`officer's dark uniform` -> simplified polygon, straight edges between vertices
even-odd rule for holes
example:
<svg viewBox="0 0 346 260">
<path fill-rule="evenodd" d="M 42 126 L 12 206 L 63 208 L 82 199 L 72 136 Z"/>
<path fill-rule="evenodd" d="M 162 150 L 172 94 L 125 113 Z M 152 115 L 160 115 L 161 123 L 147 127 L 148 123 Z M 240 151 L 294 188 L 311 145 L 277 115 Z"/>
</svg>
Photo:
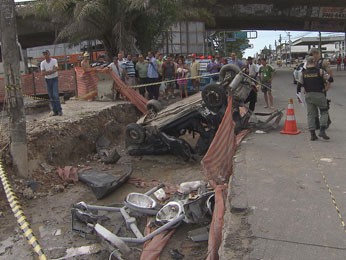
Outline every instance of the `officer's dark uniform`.
<svg viewBox="0 0 346 260">
<path fill-rule="evenodd" d="M 322 70 L 313 66 L 314 67 L 308 65 L 307 69 L 302 72 L 303 84 L 306 93 L 305 98 L 307 106 L 308 120 L 308 125 L 311 135 L 311 141 L 318 139 L 315 133 L 316 126 L 315 117 L 318 117 L 318 108 L 320 111 L 320 124 L 321 124 L 319 136 L 325 139 L 329 139 L 325 132 L 326 127 L 327 129 L 328 117 L 328 109 L 327 100 L 324 91 L 325 85 L 325 81 Z"/>
</svg>

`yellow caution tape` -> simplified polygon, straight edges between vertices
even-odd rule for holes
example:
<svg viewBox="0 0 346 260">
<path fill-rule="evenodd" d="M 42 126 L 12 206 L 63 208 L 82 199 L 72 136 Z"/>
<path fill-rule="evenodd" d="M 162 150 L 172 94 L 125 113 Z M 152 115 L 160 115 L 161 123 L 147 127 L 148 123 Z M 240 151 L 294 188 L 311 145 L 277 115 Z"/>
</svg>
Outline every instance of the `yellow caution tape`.
<svg viewBox="0 0 346 260">
<path fill-rule="evenodd" d="M 25 97 L 35 100 L 49 101 L 49 99 L 42 98 L 34 96 L 30 96 L 30 95 L 23 94 L 23 97 Z"/>
<path fill-rule="evenodd" d="M 182 78 L 169 80 L 163 81 L 152 83 L 143 84 L 131 86 L 129 87 L 133 88 L 137 88 L 149 86 L 155 85 L 159 85 L 167 83 L 175 82 L 179 80 L 185 80 L 201 78 L 206 78 L 210 77 L 214 75 L 218 75 L 221 73 L 213 73 L 211 74 L 207 74 L 198 76 Z"/>
<path fill-rule="evenodd" d="M 346 226 L 340 211 L 335 198 L 333 194 L 332 190 L 329 185 L 327 181 L 327 179 L 323 171 L 320 163 L 311 144 L 313 142 L 308 141 L 310 148 L 313 154 L 314 159 L 318 162 L 318 168 L 320 169 L 320 173 L 328 190 L 329 194 L 331 198 L 332 203 L 335 208 L 336 211 L 339 218 L 344 231 L 346 234 Z"/>
<path fill-rule="evenodd" d="M 47 258 L 37 240 L 32 230 L 28 221 L 27 221 L 16 196 L 12 189 L 2 165 L 2 163 L 0 160 L 0 177 L 2 185 L 3 185 L 6 196 L 11 208 L 14 215 L 22 231 L 27 239 L 28 243 L 32 246 L 34 251 L 38 254 L 39 260 L 46 260 Z"/>
</svg>

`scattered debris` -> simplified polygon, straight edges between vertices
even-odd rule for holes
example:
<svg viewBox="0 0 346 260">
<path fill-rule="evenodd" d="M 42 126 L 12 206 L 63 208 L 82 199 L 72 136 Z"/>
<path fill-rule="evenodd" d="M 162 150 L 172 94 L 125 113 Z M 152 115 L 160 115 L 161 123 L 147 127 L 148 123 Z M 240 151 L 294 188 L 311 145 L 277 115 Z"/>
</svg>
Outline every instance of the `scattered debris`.
<svg viewBox="0 0 346 260">
<path fill-rule="evenodd" d="M 54 171 L 55 167 L 48 164 L 44 162 L 39 165 L 45 170 L 43 172 L 46 174 L 50 173 Z"/>
<path fill-rule="evenodd" d="M 189 182 L 185 182 L 180 184 L 178 191 L 179 192 L 183 194 L 187 194 L 191 192 L 192 191 L 198 190 L 202 185 L 206 185 L 206 183 L 202 181 L 193 181 Z"/>
<path fill-rule="evenodd" d="M 209 226 L 207 227 L 203 227 L 193 230 L 192 230 L 188 232 L 188 236 L 192 241 L 197 242 L 208 241 L 209 235 Z"/>
<path fill-rule="evenodd" d="M 71 182 L 76 183 L 78 180 L 78 172 L 77 174 L 78 169 L 76 167 L 70 166 L 66 166 L 63 168 L 58 167 L 57 172 L 60 178 L 65 182 Z"/>
<path fill-rule="evenodd" d="M 160 189 L 155 192 L 154 191 L 154 196 L 155 196 L 157 200 L 161 201 L 161 202 L 167 199 L 167 197 L 165 192 L 161 187 Z"/>
<path fill-rule="evenodd" d="M 170 256 L 171 254 L 172 259 L 176 260 L 183 259 L 185 256 L 176 249 L 171 249 L 170 251 L 169 249 Z"/>
<path fill-rule="evenodd" d="M 213 213 L 214 205 L 214 192 L 208 190 L 206 182 L 198 181 L 181 183 L 180 187 L 183 193 L 177 192 L 166 204 L 162 205 L 155 201 L 150 195 L 160 198 L 164 198 L 166 194 L 163 189 L 164 184 L 161 184 L 144 193 L 129 193 L 125 198 L 123 207 L 105 206 L 89 205 L 84 202 L 80 202 L 74 205 L 72 209 L 72 222 L 73 230 L 87 234 L 95 232 L 102 238 L 106 240 L 119 249 L 120 253 L 128 257 L 130 250 L 126 243 L 130 243 L 139 244 L 146 243 L 146 244 L 141 256 L 150 254 L 148 249 L 147 242 L 154 243 L 149 247 L 162 250 L 169 238 L 163 238 L 167 234 L 174 234 L 170 231 L 178 227 L 183 222 L 190 223 L 209 224 Z M 124 220 L 126 225 L 133 233 L 136 237 L 119 236 L 100 224 L 103 216 L 93 214 L 100 211 L 113 212 L 119 212 Z M 136 223 L 136 215 L 155 216 L 155 221 L 149 223 L 147 228 L 155 226 L 158 227 L 150 233 L 142 234 Z M 208 228 L 207 228 L 191 234 L 193 241 L 204 241 L 208 240 Z M 181 259 L 185 256 L 174 250 L 175 259 Z M 154 239 L 160 236 L 160 241 Z"/>
<path fill-rule="evenodd" d="M 261 130 L 256 130 L 255 133 L 258 134 L 266 134 L 266 132 Z"/>
<path fill-rule="evenodd" d="M 62 234 L 61 229 L 57 229 L 54 234 L 56 236 L 58 236 Z"/>
<path fill-rule="evenodd" d="M 54 186 L 54 191 L 57 192 L 63 192 L 65 189 L 64 185 L 59 184 Z"/>
<path fill-rule="evenodd" d="M 34 197 L 34 193 L 32 189 L 30 188 L 25 188 L 22 193 L 25 198 L 28 199 L 33 199 Z"/>
<path fill-rule="evenodd" d="M 71 259 L 72 257 L 76 257 L 86 255 L 90 255 L 100 253 L 98 252 L 102 251 L 102 246 L 98 244 L 94 244 L 92 245 L 77 247 L 75 249 L 75 247 L 67 249 L 66 250 L 66 255 L 62 257 L 54 259 L 51 260 L 58 260 Z"/>
<path fill-rule="evenodd" d="M 117 151 L 116 148 L 113 148 L 109 150 L 107 149 L 100 149 L 98 152 L 99 158 L 100 156 L 101 161 L 107 164 L 115 164 L 121 157 Z"/>
<path fill-rule="evenodd" d="M 31 180 L 33 181 L 28 181 L 27 183 L 27 187 L 31 188 L 34 192 L 36 192 L 39 186 L 39 183 L 37 181 Z"/>
<path fill-rule="evenodd" d="M 92 169 L 87 169 L 79 173 L 79 177 L 80 181 L 86 184 L 91 188 L 97 199 L 101 199 L 113 192 L 118 188 L 125 183 L 132 173 L 133 169 L 132 170 L 132 165 L 127 165 L 125 172 L 121 175 L 113 175 L 113 171 L 98 172 Z"/>
</svg>

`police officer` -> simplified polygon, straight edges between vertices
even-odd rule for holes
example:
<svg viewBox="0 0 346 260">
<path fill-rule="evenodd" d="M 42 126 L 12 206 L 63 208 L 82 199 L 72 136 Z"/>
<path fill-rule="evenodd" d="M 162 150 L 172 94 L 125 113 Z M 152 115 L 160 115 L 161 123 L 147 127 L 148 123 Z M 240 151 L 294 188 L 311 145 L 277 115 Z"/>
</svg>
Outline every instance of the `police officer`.
<svg viewBox="0 0 346 260">
<path fill-rule="evenodd" d="M 320 49 L 313 47 L 309 50 L 309 55 L 314 57 L 315 62 L 315 66 L 320 69 L 322 69 L 329 74 L 330 77 L 329 78 L 325 85 L 326 90 L 327 90 L 331 87 L 331 83 L 333 83 L 334 82 L 333 77 L 333 72 L 328 61 L 328 60 L 325 59 L 321 57 Z M 316 120 L 316 129 L 319 129 L 319 119 L 318 117 L 314 120 Z M 331 123 L 331 120 L 329 114 L 328 116 L 328 120 L 327 129 Z M 329 111 L 329 103 L 332 101 L 328 99 L 327 98 L 328 109 Z"/>
<path fill-rule="evenodd" d="M 327 127 L 328 121 L 328 108 L 327 101 L 325 93 L 325 83 L 330 79 L 330 75 L 323 70 L 316 67 L 314 57 L 310 56 L 307 59 L 306 70 L 303 71 L 300 80 L 305 90 L 305 98 L 307 106 L 308 120 L 308 125 L 311 135 L 311 141 L 317 140 L 318 138 L 315 133 L 316 125 L 315 119 L 318 115 L 318 109 L 320 112 L 320 131 L 318 135 L 319 136 L 326 140 L 331 139 L 327 135 L 325 131 Z"/>
</svg>

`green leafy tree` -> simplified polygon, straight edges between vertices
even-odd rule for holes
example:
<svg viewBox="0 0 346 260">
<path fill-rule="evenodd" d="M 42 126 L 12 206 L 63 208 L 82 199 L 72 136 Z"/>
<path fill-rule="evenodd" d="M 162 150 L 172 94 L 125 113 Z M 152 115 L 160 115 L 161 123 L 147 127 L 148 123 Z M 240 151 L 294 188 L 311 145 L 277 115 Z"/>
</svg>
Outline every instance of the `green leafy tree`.
<svg viewBox="0 0 346 260">
<path fill-rule="evenodd" d="M 245 46 L 249 44 L 249 40 L 248 39 L 244 39 L 234 38 L 234 36 L 233 32 L 228 32 L 218 31 L 211 35 L 208 39 L 209 53 L 212 53 L 213 55 L 218 54 L 225 57 L 231 55 L 229 54 L 233 52 L 236 53 L 238 58 L 242 58 L 244 54 L 245 49 L 244 45 Z M 232 41 L 229 40 L 232 39 Z"/>
<path fill-rule="evenodd" d="M 29 10 L 29 14 L 41 17 L 41 19 L 50 20 L 58 32 L 57 41 L 66 41 L 78 43 L 83 40 L 97 39 L 101 41 L 109 56 L 113 56 L 119 50 L 132 51 L 135 45 L 143 51 L 158 47 L 160 38 L 163 32 L 168 29 L 171 25 L 178 21 L 189 19 L 203 20 L 209 23 L 213 22 L 212 16 L 208 13 L 208 6 L 216 0 L 209 0 L 206 1 L 198 0 L 135 0 L 39 0 L 34 2 Z M 200 8 L 195 7 L 199 2 Z"/>
</svg>

